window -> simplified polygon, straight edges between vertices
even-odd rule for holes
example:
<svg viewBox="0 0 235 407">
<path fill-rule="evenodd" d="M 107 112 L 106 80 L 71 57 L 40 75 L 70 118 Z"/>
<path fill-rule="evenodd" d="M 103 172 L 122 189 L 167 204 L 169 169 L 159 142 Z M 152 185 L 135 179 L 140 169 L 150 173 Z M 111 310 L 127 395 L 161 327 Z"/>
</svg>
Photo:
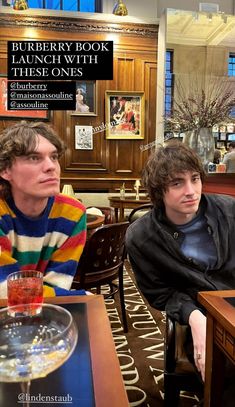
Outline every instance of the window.
<svg viewBox="0 0 235 407">
<path fill-rule="evenodd" d="M 172 108 L 173 90 L 173 51 L 171 50 L 167 50 L 166 53 L 166 58 L 165 77 L 165 116 L 170 116 L 172 112 Z"/>
<path fill-rule="evenodd" d="M 235 76 L 235 53 L 229 53 L 228 64 L 228 76 Z"/>
<path fill-rule="evenodd" d="M 93 12 L 102 12 L 102 0 L 28 0 L 29 9 L 30 8 L 38 8 L 47 9 L 62 10 L 70 11 Z"/>
<path fill-rule="evenodd" d="M 235 141 L 235 134 L 228 134 L 228 139 L 226 140 L 231 141 Z"/>
</svg>

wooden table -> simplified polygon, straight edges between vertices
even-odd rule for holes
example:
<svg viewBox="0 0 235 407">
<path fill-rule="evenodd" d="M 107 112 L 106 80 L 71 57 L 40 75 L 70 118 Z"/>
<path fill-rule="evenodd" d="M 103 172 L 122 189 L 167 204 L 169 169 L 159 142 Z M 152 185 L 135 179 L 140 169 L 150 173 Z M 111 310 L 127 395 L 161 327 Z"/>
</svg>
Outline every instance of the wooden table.
<svg viewBox="0 0 235 407">
<path fill-rule="evenodd" d="M 103 224 L 105 219 L 105 215 L 99 215 L 91 214 L 87 214 L 87 228 L 88 230 L 92 229 L 96 229 L 97 228 Z"/>
<path fill-rule="evenodd" d="M 91 214 L 87 214 L 87 238 L 89 238 L 97 229 L 98 228 L 104 224 L 105 219 L 105 215 L 99 215 Z"/>
<path fill-rule="evenodd" d="M 207 312 L 207 328 L 206 351 L 205 389 L 204 398 L 204 407 L 222 407 L 222 402 L 223 384 L 225 363 L 227 358 L 233 363 L 235 364 L 235 307 L 226 301 L 226 298 L 231 297 L 235 298 L 235 290 L 227 290 L 225 291 L 216 291 L 200 292 L 198 295 L 199 302 L 203 305 Z"/>
<path fill-rule="evenodd" d="M 108 198 L 110 202 L 110 206 L 114 208 L 115 212 L 115 221 L 117 222 L 121 222 L 125 220 L 124 215 L 124 210 L 127 209 L 133 209 L 141 205 L 146 204 L 152 202 L 147 198 L 141 198 L 138 200 L 135 199 L 135 197 L 125 197 L 125 199 L 121 199 L 120 197 L 114 196 Z M 118 211 L 120 211 L 119 216 L 118 215 Z"/>
<path fill-rule="evenodd" d="M 57 304 L 85 304 L 86 315 L 84 317 L 87 322 L 88 339 L 89 343 L 88 345 L 90 354 L 94 397 L 94 402 L 92 405 L 96 407 L 128 407 L 129 405 L 121 374 L 118 358 L 116 353 L 109 321 L 102 295 L 90 295 L 88 296 L 74 296 L 46 298 L 45 302 Z M 71 376 L 66 378 L 64 382 L 68 383 L 75 380 L 76 386 L 76 377 Z M 32 381 L 32 386 L 40 386 L 40 380 Z M 82 385 L 83 392 L 87 382 L 83 376 L 81 387 Z M 61 388 L 58 387 L 58 383 L 54 383 L 57 389 L 57 394 L 60 394 Z M 0 300 L 0 306 L 5 306 L 7 301 Z M 0 383 L 0 385 L 9 386 L 15 385 L 10 383 Z M 85 405 L 83 404 L 76 404 L 76 399 L 71 405 Z M 48 381 L 53 372 L 45 379 Z M 8 386 L 3 389 L 10 389 Z M 9 398 L 10 395 L 5 396 Z M 79 335 L 81 336 L 81 331 Z"/>
</svg>

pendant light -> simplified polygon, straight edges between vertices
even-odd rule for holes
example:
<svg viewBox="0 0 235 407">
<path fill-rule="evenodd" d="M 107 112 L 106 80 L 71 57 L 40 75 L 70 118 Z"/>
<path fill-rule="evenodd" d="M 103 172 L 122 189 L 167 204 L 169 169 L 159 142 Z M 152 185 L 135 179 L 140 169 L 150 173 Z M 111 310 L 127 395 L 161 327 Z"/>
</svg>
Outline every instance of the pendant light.
<svg viewBox="0 0 235 407">
<path fill-rule="evenodd" d="M 113 10 L 113 14 L 116 15 L 120 16 L 124 16 L 128 15 L 128 11 L 126 6 L 123 2 L 122 0 L 118 0 L 115 5 Z"/>
</svg>

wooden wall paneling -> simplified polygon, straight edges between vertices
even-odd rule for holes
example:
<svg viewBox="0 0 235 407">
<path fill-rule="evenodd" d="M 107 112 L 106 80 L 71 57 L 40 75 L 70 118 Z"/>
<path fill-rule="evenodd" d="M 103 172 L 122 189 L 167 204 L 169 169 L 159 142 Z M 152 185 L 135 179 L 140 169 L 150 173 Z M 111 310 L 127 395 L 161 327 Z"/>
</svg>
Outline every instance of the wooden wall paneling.
<svg viewBox="0 0 235 407">
<path fill-rule="evenodd" d="M 154 67 L 156 67 L 157 51 L 157 38 L 158 26 L 153 26 L 140 24 L 122 23 L 114 24 L 102 21 L 88 20 L 81 20 L 69 18 L 43 17 L 36 16 L 31 17 L 18 14 L 0 15 L 0 73 L 7 73 L 7 40 L 82 40 L 86 41 L 99 40 L 114 40 L 114 78 L 110 81 L 97 81 L 98 91 L 98 113 L 97 117 L 85 116 L 71 116 L 71 112 L 56 111 L 51 115 L 50 122 L 56 129 L 68 147 L 65 156 L 61 161 L 62 171 L 61 175 L 62 183 L 72 183 L 77 190 L 106 190 L 113 191 L 120 186 L 120 181 L 125 181 L 128 188 L 128 182 L 132 187 L 134 178 L 139 178 L 143 160 L 149 152 L 142 152 L 141 145 L 155 138 L 155 90 Z M 105 90 L 118 90 L 145 91 L 147 114 L 146 135 L 144 140 L 106 140 L 104 130 L 93 135 L 94 150 L 75 150 L 74 145 L 74 133 L 76 124 L 96 127 L 107 124 L 105 116 Z M 0 129 L 17 121 L 10 119 L 6 121 L 0 119 Z"/>
<path fill-rule="evenodd" d="M 116 58 L 116 54 L 114 52 L 113 65 L 113 80 L 109 80 L 105 82 L 106 89 L 105 87 L 104 91 L 109 90 L 118 89 L 118 61 L 119 63 L 117 56 Z"/>
<path fill-rule="evenodd" d="M 135 144 L 134 159 L 133 175 L 138 178 L 140 175 L 145 162 L 153 146 L 155 139 L 155 135 L 156 121 L 155 117 L 156 113 L 156 64 L 151 62 L 146 61 L 142 61 L 141 68 L 142 66 L 143 73 L 141 77 L 144 82 L 145 96 L 145 136 L 143 140 L 135 140 L 139 142 Z"/>
<path fill-rule="evenodd" d="M 145 84 L 146 106 L 146 117 L 145 121 L 146 137 L 145 142 L 150 143 L 155 140 L 156 126 L 156 95 L 157 73 L 156 64 L 151 63 L 147 62 L 145 64 Z"/>
<path fill-rule="evenodd" d="M 141 139 L 143 140 L 135 140 L 139 142 L 133 147 L 135 148 L 134 153 L 134 167 L 133 176 L 137 178 L 141 178 L 141 174 L 143 166 L 143 158 L 142 147 L 145 143 L 145 139 Z"/>
<path fill-rule="evenodd" d="M 119 143 L 115 142 L 115 154 L 112 158 L 114 162 L 114 169 L 116 176 L 118 173 L 120 177 L 124 177 L 128 174 L 132 175 L 134 167 L 134 146 L 133 141 L 135 140 L 120 140 L 121 141 Z"/>
<path fill-rule="evenodd" d="M 138 151 L 135 152 L 135 166 L 137 174 L 141 174 L 142 169 L 149 155 L 155 146 L 156 120 L 156 93 L 157 73 L 156 64 L 148 61 L 143 61 L 144 69 L 144 75 L 141 76 L 144 80 L 145 98 L 145 138 L 141 142 L 138 147 Z"/>
<path fill-rule="evenodd" d="M 117 89 L 120 90 L 126 91 L 127 90 L 131 91 L 135 89 L 135 82 L 134 84 L 135 77 L 134 73 L 135 73 L 135 62 L 133 58 L 129 58 L 125 56 L 123 58 L 119 57 L 117 59 L 117 66 L 116 64 L 117 70 L 116 74 L 117 80 Z"/>
<path fill-rule="evenodd" d="M 106 155 L 101 153 L 106 150 L 102 148 L 101 143 L 101 139 L 103 139 L 100 133 L 93 135 L 93 150 L 79 150 L 75 149 L 75 125 L 84 125 L 84 126 L 88 125 L 93 127 L 97 127 L 95 122 L 96 118 L 92 116 L 71 116 L 71 112 L 66 112 L 67 123 L 70 123 L 66 136 L 66 143 L 69 147 L 65 154 L 66 158 L 65 163 L 65 171 L 94 171 L 101 172 L 107 171 Z"/>
<path fill-rule="evenodd" d="M 0 40 L 0 73 L 3 74 L 3 73 L 7 74 L 7 60 L 6 45 L 6 41 L 4 41 Z"/>
<path fill-rule="evenodd" d="M 134 74 L 135 82 L 135 90 L 139 91 L 140 90 L 144 90 L 145 92 L 145 60 L 144 60 L 139 57 L 135 59 L 135 70 Z M 146 99 L 146 94 L 145 97 Z"/>
</svg>

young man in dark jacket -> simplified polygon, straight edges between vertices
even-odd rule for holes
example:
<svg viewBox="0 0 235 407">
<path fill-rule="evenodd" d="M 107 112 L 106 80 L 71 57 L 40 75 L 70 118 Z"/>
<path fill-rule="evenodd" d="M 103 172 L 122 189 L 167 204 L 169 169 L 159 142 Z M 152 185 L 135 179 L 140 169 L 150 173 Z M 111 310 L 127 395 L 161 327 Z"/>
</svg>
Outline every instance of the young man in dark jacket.
<svg viewBox="0 0 235 407">
<path fill-rule="evenodd" d="M 202 185 L 205 174 L 200 160 L 194 152 L 183 144 L 173 143 L 165 147 L 161 147 L 149 157 L 143 175 L 143 182 L 154 205 L 153 209 L 141 218 L 137 220 L 128 228 L 126 242 L 130 260 L 140 289 L 150 304 L 160 310 L 164 310 L 181 324 L 189 324 L 192 333 L 195 363 L 204 381 L 205 359 L 206 320 L 203 309 L 197 301 L 197 292 L 207 290 L 218 290 L 235 289 L 235 199 L 229 196 L 217 195 L 202 195 Z"/>
</svg>

